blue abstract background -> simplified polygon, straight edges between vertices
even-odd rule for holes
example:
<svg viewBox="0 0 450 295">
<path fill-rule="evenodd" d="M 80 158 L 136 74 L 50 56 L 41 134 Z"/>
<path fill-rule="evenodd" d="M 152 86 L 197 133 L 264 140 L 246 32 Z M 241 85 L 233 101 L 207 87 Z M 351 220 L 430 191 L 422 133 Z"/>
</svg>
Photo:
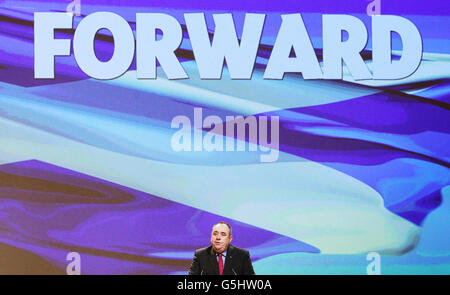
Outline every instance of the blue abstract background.
<svg viewBox="0 0 450 295">
<path fill-rule="evenodd" d="M 81 0 L 81 16 L 75 17 L 75 26 L 84 16 L 97 11 L 111 11 L 123 16 L 134 30 L 136 12 L 159 12 L 171 14 L 183 25 L 185 12 L 204 12 L 210 32 L 214 32 L 213 13 L 233 12 L 238 34 L 242 29 L 245 12 L 266 13 L 267 18 L 252 80 L 231 80 L 225 66 L 222 80 L 199 80 L 187 32 L 177 53 L 191 79 L 185 80 L 168 80 L 159 68 L 157 80 L 136 80 L 135 63 L 126 74 L 115 80 L 101 81 L 89 78 L 79 69 L 73 56 L 55 58 L 55 80 L 34 80 L 33 12 L 65 11 L 70 1 L 0 1 L 0 273 L 65 273 L 68 252 L 80 252 L 82 274 L 186 274 L 195 249 L 208 245 L 212 224 L 226 220 L 233 228 L 233 243 L 250 251 L 256 274 L 366 274 L 368 252 L 378 252 L 381 256 L 381 274 L 450 274 L 450 235 L 449 222 L 450 182 L 449 163 L 450 127 L 448 118 L 450 99 L 450 3 L 443 1 L 381 1 L 381 13 L 405 16 L 417 26 L 423 38 L 424 53 L 420 68 L 408 78 L 391 81 L 355 81 L 345 72 L 343 81 L 305 81 L 298 75 L 287 75 L 283 81 L 264 80 L 262 76 L 281 21 L 280 14 L 301 12 L 319 60 L 322 46 L 321 13 L 351 14 L 362 20 L 370 31 L 370 17 L 365 14 L 368 0 L 279 1 L 101 1 Z M 262 164 L 256 152 L 175 152 L 171 147 L 171 120 L 178 115 L 192 116 L 195 107 L 202 107 L 205 115 L 280 116 L 280 154 L 277 162 Z M 114 42 L 107 32 L 100 31 L 94 46 L 99 59 L 107 60 L 113 52 Z M 401 55 L 401 40 L 393 39 L 393 55 Z M 59 38 L 73 38 L 73 29 L 57 32 Z M 370 64 L 371 44 L 370 39 L 362 57 Z"/>
</svg>

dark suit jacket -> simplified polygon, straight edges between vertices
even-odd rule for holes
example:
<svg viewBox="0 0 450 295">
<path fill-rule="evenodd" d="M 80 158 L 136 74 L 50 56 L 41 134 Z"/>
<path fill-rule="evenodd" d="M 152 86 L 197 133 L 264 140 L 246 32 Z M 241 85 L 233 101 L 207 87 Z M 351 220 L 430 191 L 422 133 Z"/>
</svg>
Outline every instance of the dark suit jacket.
<svg viewBox="0 0 450 295">
<path fill-rule="evenodd" d="M 248 251 L 231 245 L 229 245 L 225 262 L 223 273 L 223 275 L 255 275 L 249 253 Z M 212 246 L 196 250 L 195 254 L 189 270 L 189 275 L 219 275 L 219 268 L 216 256 Z"/>
</svg>

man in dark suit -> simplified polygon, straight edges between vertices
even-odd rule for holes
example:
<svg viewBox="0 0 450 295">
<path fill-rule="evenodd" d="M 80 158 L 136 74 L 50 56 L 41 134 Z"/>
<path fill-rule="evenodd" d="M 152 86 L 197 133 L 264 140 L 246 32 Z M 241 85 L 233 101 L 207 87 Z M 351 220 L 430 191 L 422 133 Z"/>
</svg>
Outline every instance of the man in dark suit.
<svg viewBox="0 0 450 295">
<path fill-rule="evenodd" d="M 232 229 L 226 222 L 220 222 L 213 226 L 211 237 L 211 246 L 197 250 L 192 261 L 189 272 L 190 275 L 251 275 L 255 274 L 250 257 L 249 252 L 246 250 L 230 245 L 232 238 Z"/>
</svg>

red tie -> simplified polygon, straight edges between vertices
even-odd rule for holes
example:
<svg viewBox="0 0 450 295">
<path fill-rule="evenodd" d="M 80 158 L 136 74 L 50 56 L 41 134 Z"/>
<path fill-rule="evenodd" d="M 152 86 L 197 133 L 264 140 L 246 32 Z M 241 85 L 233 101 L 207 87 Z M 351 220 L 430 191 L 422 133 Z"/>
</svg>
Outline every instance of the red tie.
<svg viewBox="0 0 450 295">
<path fill-rule="evenodd" d="M 219 263 L 219 272 L 221 276 L 223 273 L 223 265 L 222 254 L 219 254 L 218 265 Z"/>
</svg>

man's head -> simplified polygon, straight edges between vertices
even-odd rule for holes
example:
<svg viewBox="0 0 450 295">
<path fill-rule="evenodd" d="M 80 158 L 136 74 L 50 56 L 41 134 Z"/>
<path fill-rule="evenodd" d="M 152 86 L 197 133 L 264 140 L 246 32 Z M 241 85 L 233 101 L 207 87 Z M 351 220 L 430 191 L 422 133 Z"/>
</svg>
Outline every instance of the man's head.
<svg viewBox="0 0 450 295">
<path fill-rule="evenodd" d="M 232 232 L 231 228 L 227 223 L 223 222 L 219 222 L 213 226 L 211 236 L 211 244 L 215 252 L 220 253 L 224 252 L 228 247 L 232 239 Z"/>
</svg>

